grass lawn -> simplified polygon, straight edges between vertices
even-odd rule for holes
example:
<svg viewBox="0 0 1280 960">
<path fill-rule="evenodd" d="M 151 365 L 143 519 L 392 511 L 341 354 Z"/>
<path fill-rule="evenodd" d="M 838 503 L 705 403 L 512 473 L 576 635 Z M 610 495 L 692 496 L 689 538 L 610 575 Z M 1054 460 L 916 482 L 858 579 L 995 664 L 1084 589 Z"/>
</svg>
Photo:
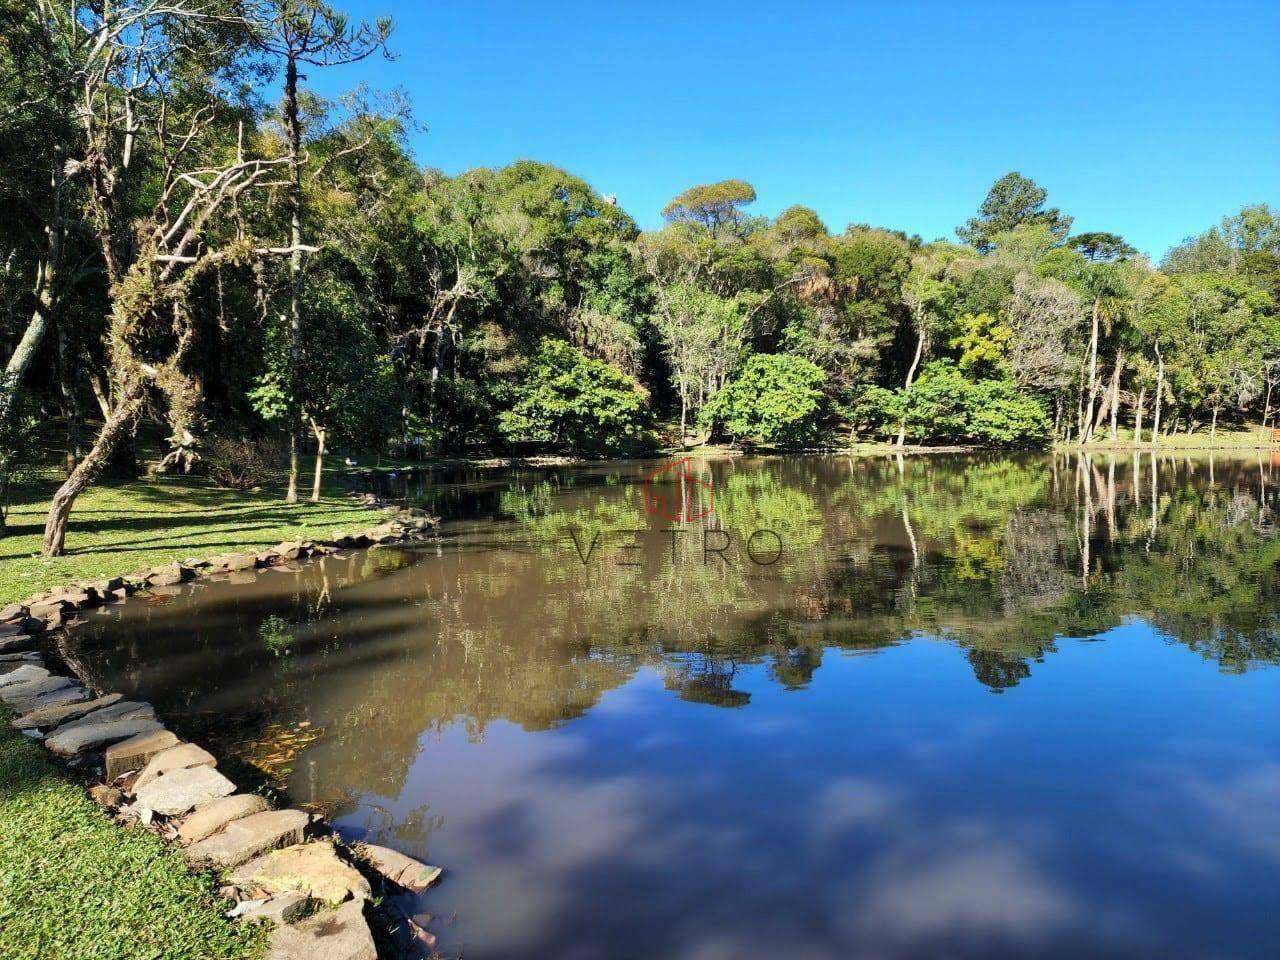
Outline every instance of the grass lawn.
<svg viewBox="0 0 1280 960">
<path fill-rule="evenodd" d="M 56 958 L 63 960 L 223 960 L 258 957 L 264 952 L 267 933 L 260 927 L 230 924 L 223 915 L 229 904 L 214 894 L 209 878 L 189 873 L 182 856 L 155 836 L 140 829 L 120 827 L 51 761 L 42 749 L 8 726 L 12 713 L 0 707 L 0 956 L 10 960 Z"/>
<path fill-rule="evenodd" d="M 375 523 L 375 514 L 345 496 L 336 477 L 328 485 L 321 503 L 285 504 L 278 489 L 256 494 L 218 488 L 202 478 L 159 477 L 127 482 L 96 484 L 79 498 L 72 513 L 66 543 L 67 555 L 45 561 L 39 555 L 48 501 L 57 486 L 55 478 L 16 490 L 8 524 L 8 533 L 0 542 L 0 606 L 76 579 L 95 579 L 131 573 L 145 567 L 190 558 L 201 559 L 227 552 L 268 547 L 281 541 L 323 537 L 336 530 L 353 531 Z"/>
<path fill-rule="evenodd" d="M 1208 427 L 1203 427 L 1190 434 L 1180 432 L 1171 436 L 1161 435 L 1157 450 L 1193 450 L 1259 448 L 1269 448 L 1275 443 L 1271 439 L 1271 429 L 1252 424 L 1243 428 L 1220 428 L 1212 438 Z M 1085 449 L 1112 448 L 1108 427 L 1104 424 L 1094 441 L 1085 445 Z M 1123 428 L 1117 430 L 1117 438 L 1114 448 L 1132 449 L 1133 429 Z M 1146 450 L 1150 448 L 1150 422 L 1144 428 L 1141 449 Z M 1074 441 L 1061 444 L 1062 450 L 1075 447 Z"/>
</svg>

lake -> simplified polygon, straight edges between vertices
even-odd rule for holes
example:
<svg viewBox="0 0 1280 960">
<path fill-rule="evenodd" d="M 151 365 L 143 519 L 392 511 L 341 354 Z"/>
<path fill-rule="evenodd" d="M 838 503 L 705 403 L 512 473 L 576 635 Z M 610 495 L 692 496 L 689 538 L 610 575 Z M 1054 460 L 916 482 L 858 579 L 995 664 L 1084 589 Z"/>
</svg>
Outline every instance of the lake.
<svg viewBox="0 0 1280 960">
<path fill-rule="evenodd" d="M 207 581 L 101 610 L 77 634 L 80 657 L 105 687 L 150 700 L 175 729 L 208 742 L 294 803 L 325 812 L 348 839 L 369 838 L 445 868 L 445 880 L 417 903 L 448 956 L 503 958 L 1275 957 L 1280 921 L 1280 465 L 1256 458 L 1156 458 L 965 455 L 869 459 L 809 457 L 613 463 L 546 469 L 460 470 L 392 480 L 394 491 L 442 516 L 439 542 L 352 552 L 289 568 Z"/>
</svg>

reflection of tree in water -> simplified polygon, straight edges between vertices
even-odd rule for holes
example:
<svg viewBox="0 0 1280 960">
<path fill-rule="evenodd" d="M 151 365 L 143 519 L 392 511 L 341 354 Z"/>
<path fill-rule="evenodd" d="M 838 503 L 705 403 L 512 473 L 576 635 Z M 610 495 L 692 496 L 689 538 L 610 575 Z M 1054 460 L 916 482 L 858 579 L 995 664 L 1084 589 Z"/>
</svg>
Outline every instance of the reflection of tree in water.
<svg viewBox="0 0 1280 960">
<path fill-rule="evenodd" d="M 1027 681 L 1063 636 L 1092 637 L 1138 616 L 1227 671 L 1280 662 L 1274 467 L 1243 462 L 1216 463 L 1212 484 L 1204 461 L 1059 457 L 848 460 L 832 458 L 716 462 L 705 467 L 718 493 L 713 516 L 681 525 L 675 543 L 640 509 L 640 467 L 599 468 L 585 482 L 545 481 L 523 474 L 510 496 L 489 490 L 505 520 L 446 524 L 446 542 L 416 550 L 379 549 L 304 566 L 296 575 L 262 574 L 290 588 L 284 610 L 278 590 L 259 602 L 237 593 L 233 601 L 179 617 L 160 638 L 123 629 L 98 657 L 138 679 L 161 657 L 178 672 L 176 703 L 193 701 L 204 686 L 242 687 L 260 709 L 323 725 L 326 739 L 314 749 L 335 751 L 328 793 L 397 795 L 419 750 L 453 728 L 480 740 L 497 721 L 542 730 L 581 716 L 643 667 L 656 668 L 676 696 L 719 707 L 748 704 L 747 668 L 764 664 L 767 680 L 793 689 L 808 686 L 827 648 L 875 649 L 913 637 L 936 637 L 963 649 L 977 681 L 996 691 Z M 285 616 L 298 638 L 295 653 L 274 659 L 259 649 L 256 626 L 271 613 Z M 739 550 L 751 529 L 774 528 L 784 540 L 784 555 L 775 566 L 755 567 Z M 602 552 L 585 564 L 564 530 L 602 531 Z M 740 552 L 706 562 L 702 534 L 724 529 Z"/>
<path fill-rule="evenodd" d="M 676 692 L 683 701 L 724 707 L 740 707 L 750 703 L 750 693 L 732 688 L 738 667 L 733 659 L 690 655 L 673 658 L 666 663 L 664 671 L 664 688 Z"/>
</svg>

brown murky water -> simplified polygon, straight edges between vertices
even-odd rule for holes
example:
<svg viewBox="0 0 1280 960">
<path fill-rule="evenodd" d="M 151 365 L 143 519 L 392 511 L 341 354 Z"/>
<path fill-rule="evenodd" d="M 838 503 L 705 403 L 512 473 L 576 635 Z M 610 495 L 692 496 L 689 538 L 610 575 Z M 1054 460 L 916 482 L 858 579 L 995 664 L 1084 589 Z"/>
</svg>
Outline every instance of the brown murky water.
<svg viewBox="0 0 1280 960">
<path fill-rule="evenodd" d="M 1279 468 L 1261 460 L 943 456 L 902 462 L 813 457 L 694 463 L 691 474 L 711 488 L 659 481 L 657 513 L 645 512 L 645 462 L 547 470 L 479 471 L 395 481 L 403 492 L 446 516 L 438 544 L 366 551 L 126 603 L 95 616 L 78 634 L 82 656 L 107 686 L 150 699 L 174 726 L 248 757 L 294 801 L 327 810 L 346 836 L 371 838 L 447 868 L 446 880 L 420 901 L 447 953 L 473 958 L 592 957 L 1269 957 L 1280 929 L 1280 542 L 1277 526 Z"/>
</svg>

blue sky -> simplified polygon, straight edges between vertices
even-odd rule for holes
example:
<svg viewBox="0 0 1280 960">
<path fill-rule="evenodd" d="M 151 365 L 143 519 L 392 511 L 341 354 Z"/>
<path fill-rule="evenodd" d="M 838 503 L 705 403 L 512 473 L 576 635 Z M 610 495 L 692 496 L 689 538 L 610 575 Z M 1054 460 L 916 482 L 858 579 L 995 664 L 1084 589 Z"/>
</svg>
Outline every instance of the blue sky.
<svg viewBox="0 0 1280 960">
<path fill-rule="evenodd" d="M 558 164 L 618 199 L 642 226 L 657 226 L 662 204 L 689 185 L 730 177 L 746 179 L 758 189 L 757 212 L 771 215 L 796 202 L 814 207 L 834 232 L 851 222 L 868 222 L 941 237 L 972 213 L 995 178 L 1015 168 L 1048 188 L 1051 203 L 1076 217 L 1076 230 L 1111 229 L 1154 256 L 1248 202 L 1280 203 L 1280 2 L 943 2 L 939 0 L 881 0 L 838 3 L 632 3 L 334 0 L 353 16 L 392 15 L 397 59 L 313 72 L 311 83 L 327 95 L 359 83 L 406 90 L 425 129 L 411 140 L 418 161 L 450 173 L 527 158 Z"/>
</svg>

